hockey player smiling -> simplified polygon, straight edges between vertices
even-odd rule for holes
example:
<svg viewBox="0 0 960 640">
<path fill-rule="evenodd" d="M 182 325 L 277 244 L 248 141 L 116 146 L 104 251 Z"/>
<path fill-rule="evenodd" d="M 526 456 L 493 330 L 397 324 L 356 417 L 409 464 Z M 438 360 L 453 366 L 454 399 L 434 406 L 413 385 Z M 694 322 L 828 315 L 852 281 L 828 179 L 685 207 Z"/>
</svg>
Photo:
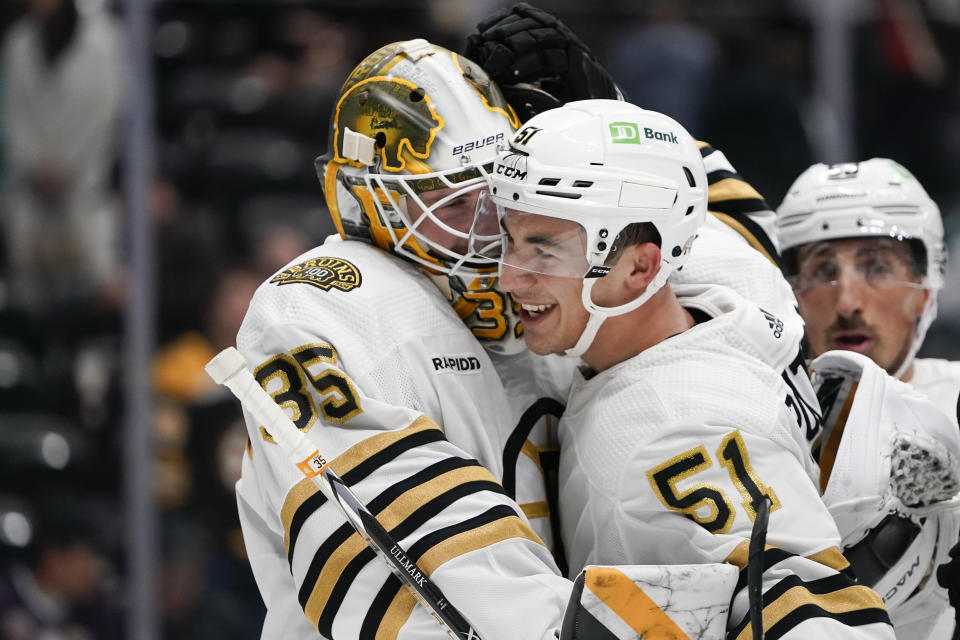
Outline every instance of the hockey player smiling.
<svg viewBox="0 0 960 640">
<path fill-rule="evenodd" d="M 532 352 L 579 357 L 584 363 L 572 385 L 560 426 L 560 523 L 569 567 L 603 564 L 689 564 L 726 562 L 744 569 L 748 540 L 759 503 L 767 496 L 772 502 L 764 563 L 765 629 L 780 638 L 891 638 L 892 631 L 880 596 L 840 572 L 849 565 L 837 547 L 840 537 L 814 482 L 819 471 L 811 458 L 797 412 L 799 398 L 786 373 L 796 362 L 803 327 L 782 320 L 723 285 L 667 283 L 670 276 L 683 266 L 706 219 L 707 179 L 696 141 L 672 118 L 621 102 L 588 99 L 536 115 L 511 140 L 511 148 L 497 157 L 488 192 L 480 197 L 478 224 L 495 214 L 503 232 L 498 242 L 482 238 L 470 244 L 475 252 L 500 262 L 500 284 L 520 304 L 527 346 Z M 728 619 L 728 637 L 751 637 L 743 571 Z M 643 136 L 648 129 L 671 135 Z"/>
<path fill-rule="evenodd" d="M 587 272 L 585 234 L 577 222 L 508 210 L 503 222 L 508 238 L 509 249 L 501 275 L 501 284 L 521 306 L 527 347 L 536 354 L 563 353 L 574 346 L 587 327 L 590 315 L 582 303 L 583 279 L 538 272 L 510 265 L 522 253 L 534 251 L 541 262 L 559 261 L 574 262 L 581 274 Z M 692 317 L 677 302 L 669 288 L 656 292 L 645 304 L 624 314 L 608 317 L 598 331 L 598 336 L 580 357 L 596 371 L 602 370 L 692 326 Z M 660 263 L 660 247 L 652 241 L 627 247 L 621 251 L 613 250 L 615 263 L 607 277 L 599 279 L 593 289 L 592 297 L 598 306 L 610 308 L 623 306 L 638 298 L 655 277 Z M 637 336 L 637 326 L 644 326 L 643 340 L 625 341 L 619 336 Z M 575 235 L 581 242 L 558 243 L 554 238 Z"/>
</svg>

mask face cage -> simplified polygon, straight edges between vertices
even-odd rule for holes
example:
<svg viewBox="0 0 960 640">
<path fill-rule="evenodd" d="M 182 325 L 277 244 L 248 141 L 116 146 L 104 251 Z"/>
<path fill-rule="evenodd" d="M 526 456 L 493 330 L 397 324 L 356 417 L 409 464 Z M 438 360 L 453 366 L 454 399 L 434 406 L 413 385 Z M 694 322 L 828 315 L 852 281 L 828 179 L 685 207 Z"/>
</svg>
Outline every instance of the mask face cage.
<svg viewBox="0 0 960 640">
<path fill-rule="evenodd" d="M 472 254 L 469 250 L 469 239 L 475 224 L 476 201 L 485 185 L 490 165 L 467 165 L 460 168 L 432 173 L 408 175 L 365 174 L 364 181 L 383 231 L 389 238 L 388 245 L 398 254 L 408 260 L 424 266 L 437 273 L 467 277 L 489 277 L 496 274 L 497 264 L 491 260 Z"/>
</svg>

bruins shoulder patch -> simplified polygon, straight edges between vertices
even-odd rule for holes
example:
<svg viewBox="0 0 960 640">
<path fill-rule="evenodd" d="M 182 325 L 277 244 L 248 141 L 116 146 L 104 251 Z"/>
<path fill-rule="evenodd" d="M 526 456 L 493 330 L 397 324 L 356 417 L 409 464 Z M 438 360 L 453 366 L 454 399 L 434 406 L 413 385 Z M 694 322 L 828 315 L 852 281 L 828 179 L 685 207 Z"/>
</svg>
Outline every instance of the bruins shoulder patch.
<svg viewBox="0 0 960 640">
<path fill-rule="evenodd" d="M 302 283 L 311 285 L 326 291 L 335 288 L 345 292 L 350 291 L 360 286 L 362 281 L 360 271 L 351 263 L 341 258 L 329 257 L 319 257 L 288 267 L 273 277 L 269 282 L 278 286 L 295 283 Z"/>
</svg>

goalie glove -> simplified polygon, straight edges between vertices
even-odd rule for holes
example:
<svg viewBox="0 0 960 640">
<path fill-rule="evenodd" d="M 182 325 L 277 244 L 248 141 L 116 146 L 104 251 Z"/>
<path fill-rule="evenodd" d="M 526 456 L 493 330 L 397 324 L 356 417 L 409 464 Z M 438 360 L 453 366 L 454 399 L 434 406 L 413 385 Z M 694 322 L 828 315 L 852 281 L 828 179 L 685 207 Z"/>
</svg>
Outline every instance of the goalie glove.
<svg viewBox="0 0 960 640">
<path fill-rule="evenodd" d="M 501 10 L 480 22 L 476 32 L 468 36 L 464 54 L 482 67 L 500 87 L 508 101 L 523 122 L 542 111 L 576 100 L 595 98 L 625 99 L 610 75 L 584 43 L 559 19 L 545 11 L 522 2 L 509 9 Z"/>
<path fill-rule="evenodd" d="M 821 481 L 827 484 L 822 497 L 838 526 L 844 552 L 860 582 L 875 589 L 884 600 L 899 637 L 927 637 L 923 634 L 902 634 L 911 624 L 932 625 L 946 607 L 946 597 L 933 578 L 934 568 L 949 561 L 949 551 L 960 531 L 960 435 L 947 416 L 912 388 L 890 376 L 865 356 L 848 351 L 832 351 L 819 356 L 811 365 L 814 372 L 813 381 L 823 402 L 825 389 L 836 382 L 837 396 L 824 403 L 824 444 L 820 453 Z"/>
</svg>

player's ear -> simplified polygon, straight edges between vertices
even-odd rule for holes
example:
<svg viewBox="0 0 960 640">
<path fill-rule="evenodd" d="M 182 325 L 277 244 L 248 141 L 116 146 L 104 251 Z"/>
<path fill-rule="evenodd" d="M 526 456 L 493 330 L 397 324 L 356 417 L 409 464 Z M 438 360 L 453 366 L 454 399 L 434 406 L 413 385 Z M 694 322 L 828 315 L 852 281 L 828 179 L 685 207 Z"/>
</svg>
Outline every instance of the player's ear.
<svg viewBox="0 0 960 640">
<path fill-rule="evenodd" d="M 640 290 L 645 288 L 654 278 L 658 271 L 661 259 L 661 252 L 659 247 L 650 241 L 640 244 L 631 246 L 625 250 L 621 260 L 629 261 L 630 271 L 626 277 L 628 285 L 632 288 Z"/>
</svg>

